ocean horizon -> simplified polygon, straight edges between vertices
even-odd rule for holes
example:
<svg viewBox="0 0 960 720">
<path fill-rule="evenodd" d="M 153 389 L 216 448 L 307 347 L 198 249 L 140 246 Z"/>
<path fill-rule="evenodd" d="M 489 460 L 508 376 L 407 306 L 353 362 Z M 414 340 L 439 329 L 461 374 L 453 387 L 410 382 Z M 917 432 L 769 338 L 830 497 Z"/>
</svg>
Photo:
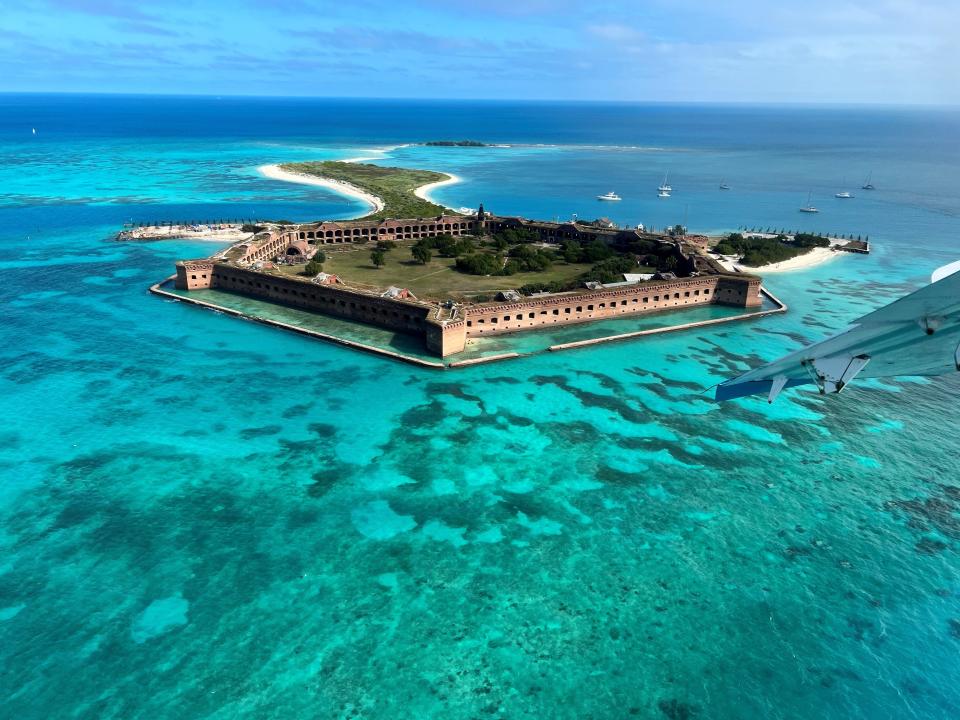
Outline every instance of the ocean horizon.
<svg viewBox="0 0 960 720">
<path fill-rule="evenodd" d="M 856 318 L 928 283 L 932 271 L 960 255 L 960 108 L 301 98 L 1 93 L 0 103 L 0 408 L 7 421 L 0 431 L 0 716 L 15 718 L 582 717 L 719 718 L 952 718 L 960 716 L 960 515 L 958 377 L 858 382 L 836 397 L 789 389 L 772 406 L 760 397 L 717 405 L 709 392 L 715 384 L 843 329 Z M 380 164 L 453 173 L 461 180 L 432 192 L 439 203 L 541 219 L 608 217 L 615 222 L 715 233 L 751 227 L 870 237 L 872 252 L 765 278 L 765 286 L 790 306 L 784 315 L 443 372 L 418 368 L 151 296 L 146 288 L 172 273 L 175 260 L 211 255 L 216 245 L 192 240 L 116 242 L 124 223 L 282 218 L 295 222 L 354 217 L 366 206 L 329 190 L 266 179 L 256 169 L 265 164 L 359 157 Z M 430 147 L 418 143 L 467 138 L 491 147 Z M 666 202 L 655 191 L 667 173 L 675 192 Z M 613 189 L 624 198 L 613 207 L 594 198 Z M 798 212 L 809 195 L 822 210 L 814 217 Z"/>
</svg>

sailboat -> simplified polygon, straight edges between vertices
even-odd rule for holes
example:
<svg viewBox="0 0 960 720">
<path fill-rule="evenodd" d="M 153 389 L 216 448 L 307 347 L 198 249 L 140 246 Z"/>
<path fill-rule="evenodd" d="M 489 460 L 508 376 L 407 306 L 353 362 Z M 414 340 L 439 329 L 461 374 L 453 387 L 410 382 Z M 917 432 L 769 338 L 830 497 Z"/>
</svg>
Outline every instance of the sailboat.
<svg viewBox="0 0 960 720">
<path fill-rule="evenodd" d="M 661 185 L 658 187 L 658 191 L 662 193 L 669 193 L 672 191 L 672 187 L 667 183 L 668 177 L 668 173 L 665 173 L 664 179 Z"/>
<path fill-rule="evenodd" d="M 809 213 L 817 213 L 820 211 L 816 207 L 811 204 L 811 200 L 812 190 L 808 195 L 807 202 L 805 206 L 800 208 L 800 212 Z"/>
<path fill-rule="evenodd" d="M 874 190 L 875 188 L 871 181 L 872 179 L 872 171 L 868 176 L 863 185 L 862 184 L 862 189 L 867 190 Z"/>
<path fill-rule="evenodd" d="M 667 198 L 671 197 L 671 195 L 670 191 L 660 188 L 658 192 L 658 197 L 663 198 Z"/>
<path fill-rule="evenodd" d="M 726 181 L 721 180 L 719 187 L 720 190 L 729 190 L 730 186 L 729 185 L 724 182 Z"/>
</svg>

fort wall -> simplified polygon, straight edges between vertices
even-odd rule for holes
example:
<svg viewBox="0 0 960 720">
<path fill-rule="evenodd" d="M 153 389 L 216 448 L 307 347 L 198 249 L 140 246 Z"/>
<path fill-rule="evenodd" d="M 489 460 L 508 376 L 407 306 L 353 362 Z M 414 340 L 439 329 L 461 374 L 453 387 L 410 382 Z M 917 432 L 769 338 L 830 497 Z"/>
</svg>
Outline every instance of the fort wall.
<svg viewBox="0 0 960 720">
<path fill-rule="evenodd" d="M 322 285 L 211 261 L 187 261 L 177 264 L 176 287 L 187 290 L 216 288 L 282 303 L 289 306 L 369 324 L 422 337 L 428 350 L 441 357 L 463 352 L 468 337 L 519 331 L 684 307 L 713 304 L 753 307 L 761 305 L 760 279 L 750 276 L 705 276 L 660 282 L 650 282 L 622 288 L 580 293 L 570 293 L 512 303 L 476 306 L 465 309 L 460 317 L 440 321 L 438 306 L 404 299 L 385 298 L 334 285 Z"/>
<path fill-rule="evenodd" d="M 426 324 L 425 343 L 428 350 L 441 357 L 445 357 L 464 351 L 466 347 L 467 331 L 467 323 L 463 320 L 448 321 L 444 323 L 431 320 Z"/>
<path fill-rule="evenodd" d="M 336 286 L 315 284 L 292 278 L 274 275 L 218 263 L 213 268 L 213 287 L 279 302 L 290 306 L 367 323 L 394 330 L 423 335 L 432 307 L 428 305 L 400 299 L 385 298 Z"/>
<path fill-rule="evenodd" d="M 714 262 L 695 254 L 685 255 L 679 242 L 672 241 L 677 255 L 694 275 L 686 278 L 655 281 L 587 292 L 562 293 L 510 303 L 476 305 L 454 310 L 452 315 L 436 304 L 399 297 L 386 297 L 337 285 L 318 284 L 261 271 L 255 263 L 271 261 L 295 247 L 385 239 L 400 240 L 448 234 L 456 236 L 475 232 L 479 228 L 496 231 L 516 226 L 536 230 L 544 241 L 557 242 L 570 237 L 602 239 L 610 243 L 623 235 L 640 236 L 640 231 L 608 228 L 584 228 L 571 223 L 547 223 L 486 215 L 481 211 L 475 216 L 444 215 L 435 218 L 311 223 L 263 232 L 251 241 L 234 246 L 223 256 L 232 260 L 224 263 L 215 258 L 177 262 L 175 286 L 182 290 L 218 288 L 303 309 L 417 335 L 431 352 L 443 357 L 464 351 L 468 337 L 519 331 L 713 303 L 754 308 L 762 304 L 759 277 L 727 274 Z"/>
<path fill-rule="evenodd" d="M 175 285 L 178 289 L 187 290 L 205 289 L 213 287 L 214 262 L 210 260 L 191 260 L 177 263 Z"/>
<path fill-rule="evenodd" d="M 348 242 L 361 242 L 371 240 L 392 240 L 415 239 L 446 234 L 456 236 L 472 232 L 478 225 L 478 221 L 470 217 L 455 215 L 444 215 L 439 217 L 418 219 L 388 219 L 380 221 L 362 221 L 324 222 L 302 225 L 284 232 L 283 235 L 287 241 L 304 240 L 318 244 L 332 244 Z"/>
<path fill-rule="evenodd" d="M 759 278 L 729 276 L 704 276 L 663 282 L 650 282 L 619 289 L 610 289 L 589 293 L 570 293 L 508 304 L 470 308 L 465 315 L 467 337 L 525 330 L 541 327 L 612 318 L 639 313 L 709 304 L 720 304 L 747 307 L 754 307 L 762 304 Z"/>
</svg>

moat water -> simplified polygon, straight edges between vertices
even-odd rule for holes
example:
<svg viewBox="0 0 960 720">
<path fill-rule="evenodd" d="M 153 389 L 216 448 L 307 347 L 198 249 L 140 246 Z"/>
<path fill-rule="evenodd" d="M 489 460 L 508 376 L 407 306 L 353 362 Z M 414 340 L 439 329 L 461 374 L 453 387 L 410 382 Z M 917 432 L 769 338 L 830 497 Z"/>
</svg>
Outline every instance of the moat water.
<svg viewBox="0 0 960 720">
<path fill-rule="evenodd" d="M 960 115 L 948 111 L 437 103 L 0 96 L 0 410 L 0 716 L 14 718 L 613 717 L 686 718 L 950 718 L 960 716 L 960 428 L 957 377 L 861 383 L 828 400 L 800 391 L 717 406 L 705 390 L 721 380 L 834 331 L 870 309 L 926 283 L 931 271 L 960 254 Z M 749 225 L 870 235 L 875 251 L 766 280 L 791 311 L 762 319 L 439 373 L 416 368 L 150 296 L 145 290 L 180 258 L 210 254 L 213 244 L 179 241 L 121 244 L 110 239 L 124 221 L 250 217 L 300 220 L 351 216 L 358 206 L 321 190 L 265 180 L 255 170 L 266 162 L 361 156 L 393 164 L 449 170 L 465 180 L 436 192 L 445 203 L 541 217 L 604 214 L 623 222 L 714 230 Z M 409 142 L 464 137 L 511 145 L 485 149 L 382 148 Z M 669 169 L 674 196 L 658 201 L 654 189 Z M 615 208 L 592 200 L 612 188 L 625 198 Z M 818 217 L 797 213 L 812 188 Z M 845 175 L 855 200 L 834 200 Z M 877 191 L 857 190 L 870 171 Z"/>
</svg>

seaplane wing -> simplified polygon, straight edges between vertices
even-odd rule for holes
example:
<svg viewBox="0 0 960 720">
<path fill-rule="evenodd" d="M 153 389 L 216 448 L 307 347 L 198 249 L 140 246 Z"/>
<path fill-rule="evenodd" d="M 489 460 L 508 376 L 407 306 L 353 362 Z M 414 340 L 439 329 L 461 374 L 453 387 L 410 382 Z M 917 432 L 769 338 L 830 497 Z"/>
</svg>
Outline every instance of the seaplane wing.
<svg viewBox="0 0 960 720">
<path fill-rule="evenodd" d="M 840 393 L 853 378 L 876 378 L 896 376 L 934 376 L 960 371 L 960 261 L 934 271 L 930 284 L 858 319 L 850 328 L 838 335 L 800 350 L 717 386 L 716 400 L 725 400 L 756 394 L 766 394 L 770 403 L 786 388 L 803 385 L 816 385 L 821 394 Z"/>
</svg>

